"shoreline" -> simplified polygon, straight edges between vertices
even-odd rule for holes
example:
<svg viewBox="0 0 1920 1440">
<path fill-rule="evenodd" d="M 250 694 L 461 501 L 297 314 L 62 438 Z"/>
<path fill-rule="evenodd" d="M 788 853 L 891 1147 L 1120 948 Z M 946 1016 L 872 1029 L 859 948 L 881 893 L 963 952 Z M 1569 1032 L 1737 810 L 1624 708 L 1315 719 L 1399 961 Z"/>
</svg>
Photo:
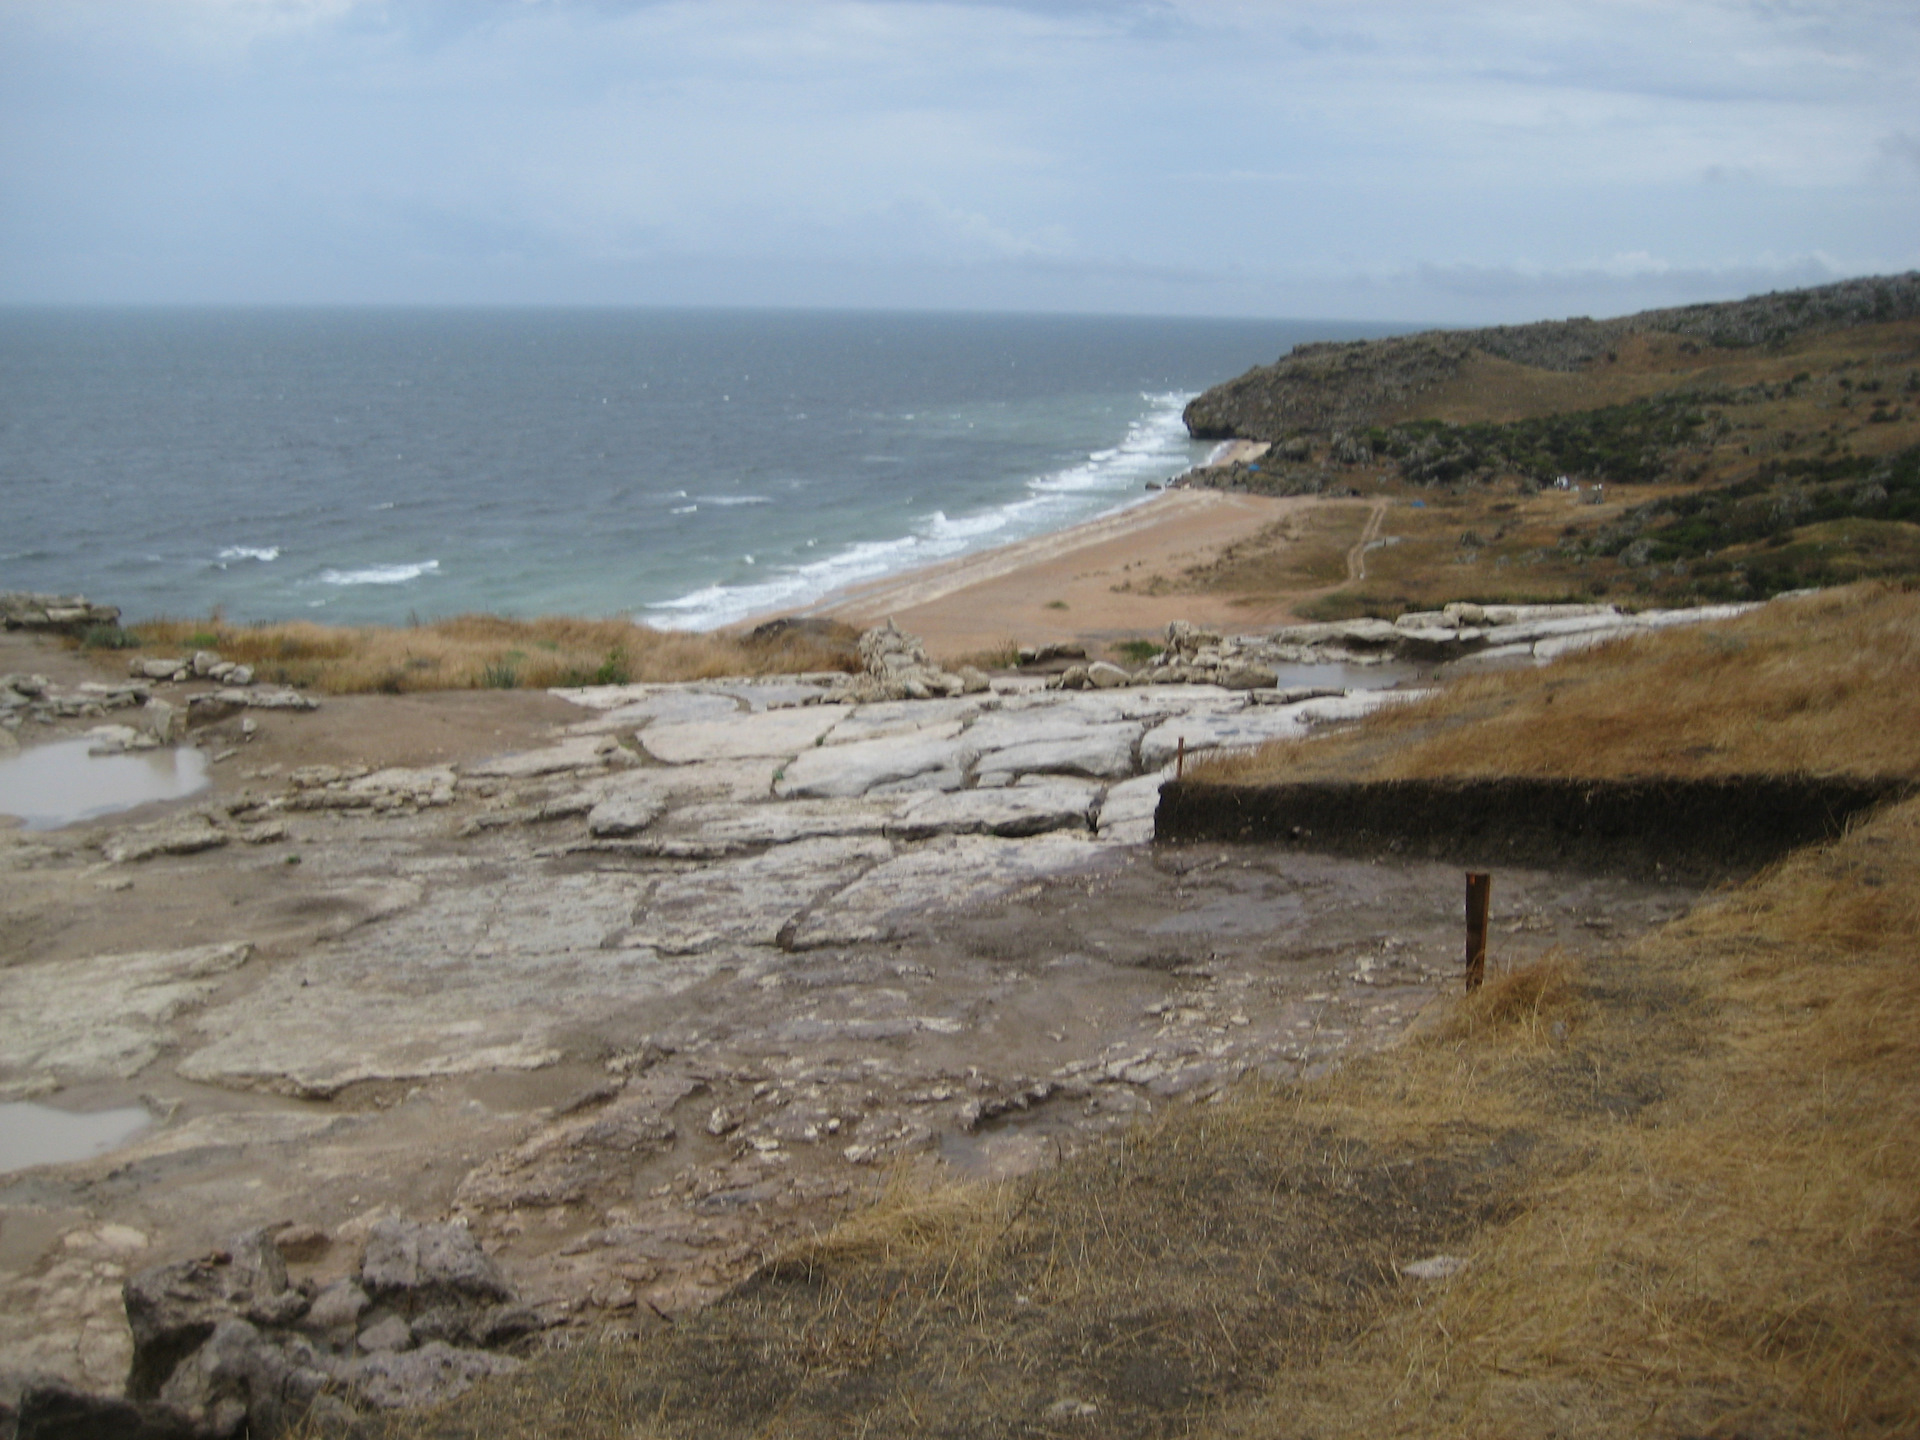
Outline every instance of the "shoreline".
<svg viewBox="0 0 1920 1440">
<path fill-rule="evenodd" d="M 743 628 L 781 617 L 838 619 L 861 628 L 890 618 L 924 639 L 931 653 L 947 657 L 984 652 L 1014 641 L 1043 644 L 1067 641 L 1096 644 L 1161 634 L 1170 620 L 1183 619 L 1207 627 L 1245 629 L 1280 623 L 1289 617 L 1285 601 L 1246 604 L 1235 596 L 1194 592 L 1147 594 L 1115 590 L 1129 575 L 1175 574 L 1313 504 L 1311 497 L 1280 498 L 1211 490 L 1169 488 L 1140 503 L 1059 530 L 844 588 L 805 606 L 762 614 L 742 623 Z"/>
</svg>

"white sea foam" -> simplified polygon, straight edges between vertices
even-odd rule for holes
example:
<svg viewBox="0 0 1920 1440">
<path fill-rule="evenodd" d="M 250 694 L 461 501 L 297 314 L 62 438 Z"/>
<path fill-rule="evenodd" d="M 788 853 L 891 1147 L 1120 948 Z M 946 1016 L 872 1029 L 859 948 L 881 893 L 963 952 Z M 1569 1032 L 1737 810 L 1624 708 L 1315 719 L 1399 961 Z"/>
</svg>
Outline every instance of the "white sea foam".
<svg viewBox="0 0 1920 1440">
<path fill-rule="evenodd" d="M 323 570 L 318 577 L 321 583 L 337 586 L 378 585 L 395 585 L 405 583 L 437 571 L 439 567 L 438 561 L 431 559 L 413 564 L 374 566 L 358 570 L 344 571 L 332 569 Z"/>
<path fill-rule="evenodd" d="M 989 545 L 1008 543 L 1121 509 L 1143 500 L 1142 481 L 1169 477 L 1187 468 L 1191 451 L 1181 415 L 1188 394 L 1142 395 L 1149 409 L 1131 424 L 1121 443 L 1091 453 L 1080 463 L 1030 480 L 1024 497 L 974 514 L 950 516 L 937 508 L 919 519 L 908 536 L 848 545 L 822 559 L 785 568 L 751 584 L 713 585 L 647 607 L 649 622 L 663 629 L 712 630 L 770 611 L 799 607 L 846 587 L 952 558 Z"/>
<path fill-rule="evenodd" d="M 739 496 L 725 496 L 701 495 L 694 498 L 700 503 L 723 507 L 762 505 L 773 503 L 770 497 L 753 495 Z"/>
<path fill-rule="evenodd" d="M 278 546 L 254 547 L 237 545 L 225 547 L 218 552 L 217 558 L 221 563 L 249 559 L 263 562 L 271 562 L 277 559 L 282 552 Z"/>
</svg>

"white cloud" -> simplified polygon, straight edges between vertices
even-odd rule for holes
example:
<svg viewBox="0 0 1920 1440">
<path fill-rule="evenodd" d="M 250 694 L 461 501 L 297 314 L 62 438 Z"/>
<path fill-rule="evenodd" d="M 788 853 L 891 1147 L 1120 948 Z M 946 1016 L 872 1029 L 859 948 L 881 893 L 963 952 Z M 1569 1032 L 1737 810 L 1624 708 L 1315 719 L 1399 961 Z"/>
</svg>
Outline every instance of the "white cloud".
<svg viewBox="0 0 1920 1440">
<path fill-rule="evenodd" d="M 730 298 L 735 285 L 687 296 L 685 275 L 790 276 L 794 302 L 819 302 L 821 277 L 884 269 L 897 290 L 923 275 L 926 304 L 1002 304 L 1012 295 L 1107 308 L 1232 308 L 1372 296 L 1472 297 L 1445 275 L 1510 275 L 1509 294 L 1547 296 L 1526 274 L 1570 276 L 1561 286 L 1728 284 L 1762 253 L 1847 255 L 1868 268 L 1915 263 L 1915 172 L 1910 79 L 1920 68 L 1920 14 L 1909 5 L 1535 0 L 1438 7 L 1405 0 L 1173 0 L 1159 4 L 541 0 L 0 0 L 0 41 L 18 77 L 0 99 L 0 298 L 210 298 L 235 290 L 305 299 L 396 298 L 411 286 L 475 298 Z"/>
</svg>

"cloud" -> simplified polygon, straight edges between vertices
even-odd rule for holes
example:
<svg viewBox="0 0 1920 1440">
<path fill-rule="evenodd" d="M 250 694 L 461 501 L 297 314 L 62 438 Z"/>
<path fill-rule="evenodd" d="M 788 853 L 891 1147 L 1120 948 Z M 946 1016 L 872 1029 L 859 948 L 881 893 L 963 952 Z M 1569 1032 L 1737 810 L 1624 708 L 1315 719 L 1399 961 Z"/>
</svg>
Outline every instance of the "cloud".
<svg viewBox="0 0 1920 1440">
<path fill-rule="evenodd" d="M 1401 0 L 1163 0 L 841 0 L 809 6 L 765 0 L 280 0 L 0 0 L 0 48 L 13 63 L 0 99 L 0 300 L 254 296 L 350 300 L 430 288 L 438 298 L 649 297 L 726 300 L 739 288 L 716 276 L 792 277 L 792 303 L 817 302 L 810 277 L 885 270 L 894 294 L 923 274 L 927 303 L 1230 309 L 1345 305 L 1388 294 L 1411 305 L 1558 293 L 1525 275 L 1589 276 L 1560 287 L 1671 286 L 1761 263 L 1762 249 L 1911 264 L 1920 223 L 1908 178 L 1920 165 L 1911 129 L 1911 75 L 1920 70 L 1920 12 L 1881 0 L 1811 3 L 1495 0 L 1443 8 Z M 1478 292 L 1443 280 L 1476 271 L 1521 278 Z"/>
</svg>

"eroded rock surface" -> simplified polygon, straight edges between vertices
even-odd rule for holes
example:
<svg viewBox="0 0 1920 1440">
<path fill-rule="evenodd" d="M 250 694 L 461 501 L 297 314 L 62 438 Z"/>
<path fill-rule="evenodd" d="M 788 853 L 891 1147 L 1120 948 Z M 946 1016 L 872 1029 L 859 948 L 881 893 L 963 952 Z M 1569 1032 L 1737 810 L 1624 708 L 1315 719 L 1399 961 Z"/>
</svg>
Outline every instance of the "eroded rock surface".
<svg viewBox="0 0 1920 1440">
<path fill-rule="evenodd" d="M 828 676 L 567 691 L 572 717 L 510 746 L 428 763 L 225 770 L 212 803 L 37 837 L 0 831 L 0 1094 L 93 1106 L 143 1094 L 160 1123 L 112 1155 L 0 1177 L 0 1366 L 18 1363 L 102 1396 L 136 1368 L 147 1403 L 232 1424 L 269 1425 L 320 1384 L 357 1406 L 416 1403 L 506 1365 L 530 1337 L 612 1322 L 637 1331 L 723 1292 L 769 1251 L 871 1195 L 888 1165 L 915 1158 L 979 1176 L 1017 1173 L 1086 1138 L 1248 1073 L 1292 1077 L 1393 1038 L 1458 965 L 1457 871 L 1219 848 L 1151 849 L 1154 805 L 1183 741 L 1189 755 L 1351 718 L 1392 695 L 1171 682 L 1050 691 L 1033 681 L 933 683 L 911 648 L 888 641 L 861 686 Z M 1495 910 L 1507 959 L 1641 929 L 1685 903 L 1683 891 L 1518 872 L 1501 877 Z M 156 1265 L 203 1302 L 192 1323 L 126 1325 L 118 1290 L 131 1270 Z M 231 1239 L 296 1226 L 282 1265 Z M 154 841 L 175 832 L 245 840 L 195 852 Z M 325 726 L 328 712 L 271 722 Z"/>
</svg>

